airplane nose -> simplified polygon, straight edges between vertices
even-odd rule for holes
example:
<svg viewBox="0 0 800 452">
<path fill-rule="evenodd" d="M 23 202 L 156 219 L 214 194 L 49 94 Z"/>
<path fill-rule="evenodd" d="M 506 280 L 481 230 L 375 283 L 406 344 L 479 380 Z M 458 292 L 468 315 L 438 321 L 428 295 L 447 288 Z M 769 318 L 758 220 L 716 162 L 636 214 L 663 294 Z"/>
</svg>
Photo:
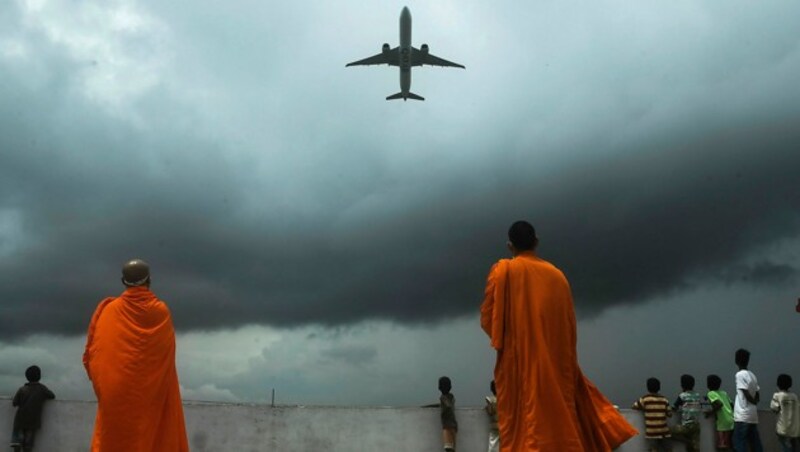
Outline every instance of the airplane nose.
<svg viewBox="0 0 800 452">
<path fill-rule="evenodd" d="M 406 6 L 405 6 L 402 11 L 401 14 L 404 15 L 410 15 L 410 11 L 408 7 Z"/>
</svg>

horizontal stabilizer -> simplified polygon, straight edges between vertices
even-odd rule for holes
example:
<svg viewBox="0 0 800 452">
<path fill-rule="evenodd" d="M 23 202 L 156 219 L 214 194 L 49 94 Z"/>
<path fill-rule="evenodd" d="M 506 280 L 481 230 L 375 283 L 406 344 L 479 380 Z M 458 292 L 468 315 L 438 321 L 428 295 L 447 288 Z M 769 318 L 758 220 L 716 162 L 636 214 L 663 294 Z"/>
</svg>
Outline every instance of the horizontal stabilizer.
<svg viewBox="0 0 800 452">
<path fill-rule="evenodd" d="M 386 100 L 390 100 L 403 99 L 404 101 L 408 99 L 423 101 L 426 100 L 421 96 L 417 95 L 411 92 L 404 93 L 400 92 L 393 95 L 386 97 Z"/>
</svg>

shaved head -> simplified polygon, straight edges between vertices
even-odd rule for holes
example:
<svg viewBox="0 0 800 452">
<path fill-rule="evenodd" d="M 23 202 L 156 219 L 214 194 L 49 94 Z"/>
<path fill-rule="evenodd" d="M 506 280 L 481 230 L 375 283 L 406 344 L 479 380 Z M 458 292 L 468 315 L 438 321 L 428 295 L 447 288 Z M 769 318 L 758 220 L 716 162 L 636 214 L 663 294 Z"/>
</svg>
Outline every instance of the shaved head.
<svg viewBox="0 0 800 452">
<path fill-rule="evenodd" d="M 533 250 L 538 243 L 538 241 L 534 227 L 526 221 L 517 221 L 510 226 L 508 233 L 508 238 L 512 245 L 519 251 L 526 251 Z"/>
<path fill-rule="evenodd" d="M 123 284 L 129 287 L 143 286 L 149 284 L 150 280 L 150 272 L 149 265 L 144 261 L 140 259 L 133 259 L 128 261 L 123 265 L 122 272 L 122 280 Z"/>
</svg>

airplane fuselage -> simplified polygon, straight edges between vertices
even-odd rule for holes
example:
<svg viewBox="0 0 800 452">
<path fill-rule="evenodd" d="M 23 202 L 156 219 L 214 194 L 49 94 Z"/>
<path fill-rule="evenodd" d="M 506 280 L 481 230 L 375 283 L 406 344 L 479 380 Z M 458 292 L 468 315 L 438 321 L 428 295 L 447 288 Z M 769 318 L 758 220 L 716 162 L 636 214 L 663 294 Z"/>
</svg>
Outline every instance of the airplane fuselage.
<svg viewBox="0 0 800 452">
<path fill-rule="evenodd" d="M 401 92 L 404 98 L 407 98 L 410 90 L 411 82 L 411 66 L 412 46 L 411 42 L 412 28 L 412 21 L 410 12 L 408 8 L 404 7 L 400 16 L 400 43 L 399 47 L 400 57 L 399 67 L 400 71 L 400 82 Z"/>
</svg>

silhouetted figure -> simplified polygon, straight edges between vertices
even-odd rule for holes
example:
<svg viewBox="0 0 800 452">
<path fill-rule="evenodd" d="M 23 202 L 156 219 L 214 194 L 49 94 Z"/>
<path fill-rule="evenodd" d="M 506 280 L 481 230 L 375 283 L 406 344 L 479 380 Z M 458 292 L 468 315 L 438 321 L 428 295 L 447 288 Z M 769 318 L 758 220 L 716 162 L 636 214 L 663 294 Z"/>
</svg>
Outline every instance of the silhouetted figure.
<svg viewBox="0 0 800 452">
<path fill-rule="evenodd" d="M 32 365 L 24 372 L 28 382 L 18 390 L 13 399 L 12 404 L 17 410 L 14 420 L 11 447 L 17 452 L 21 450 L 28 452 L 33 450 L 36 432 L 41 428 L 41 415 L 45 401 L 55 398 L 55 394 L 44 385 L 40 383 L 41 371 L 38 366 Z"/>
<path fill-rule="evenodd" d="M 444 376 L 439 378 L 438 388 L 441 393 L 439 406 L 441 411 L 441 420 L 443 432 L 443 442 L 444 450 L 448 452 L 454 452 L 456 447 L 456 437 L 458 426 L 455 415 L 455 400 L 454 396 L 451 392 L 452 386 L 451 381 L 448 377 Z"/>
</svg>

